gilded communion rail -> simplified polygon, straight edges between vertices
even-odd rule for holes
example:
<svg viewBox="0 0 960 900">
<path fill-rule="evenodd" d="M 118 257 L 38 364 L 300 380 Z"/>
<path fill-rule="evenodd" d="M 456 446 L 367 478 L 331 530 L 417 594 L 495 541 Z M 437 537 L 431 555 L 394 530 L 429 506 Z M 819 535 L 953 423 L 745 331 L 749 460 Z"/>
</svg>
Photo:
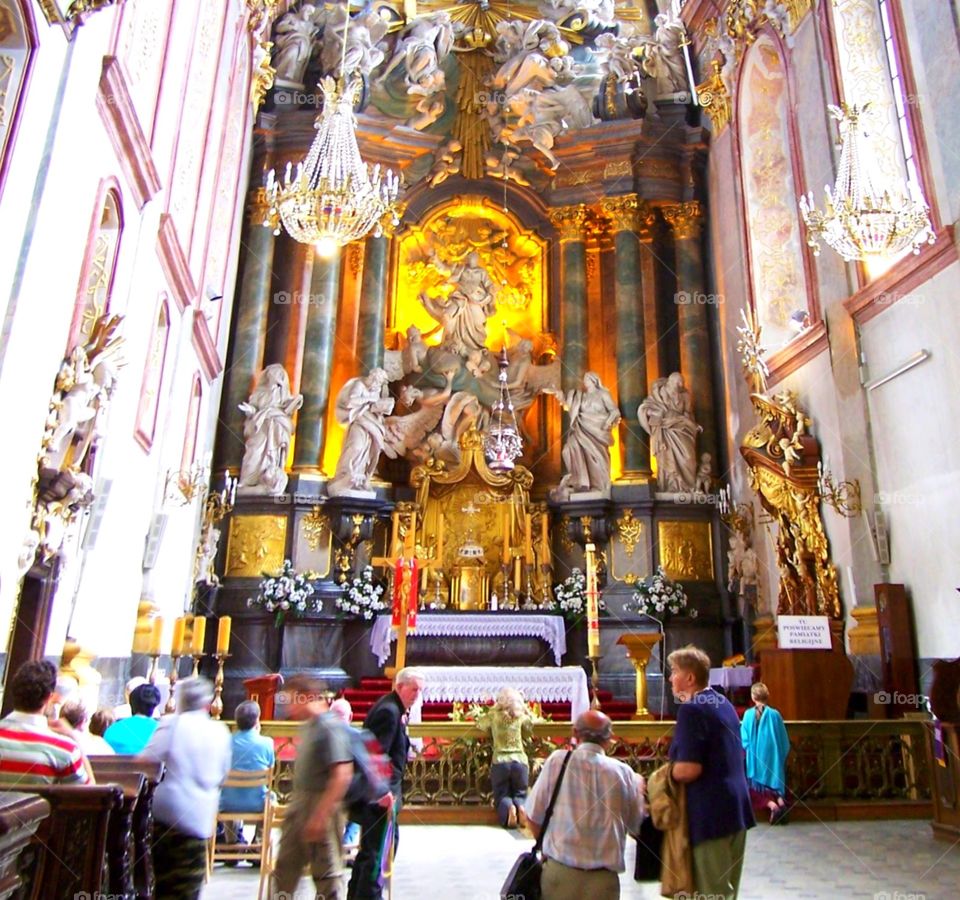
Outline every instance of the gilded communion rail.
<svg viewBox="0 0 960 900">
<path fill-rule="evenodd" d="M 788 758 L 787 785 L 798 803 L 794 814 L 799 818 L 924 818 L 932 815 L 930 779 L 922 722 L 903 720 L 849 720 L 786 722 L 793 750 Z M 404 785 L 405 818 L 414 815 L 418 821 L 493 821 L 489 772 L 492 748 L 488 737 L 468 723 L 424 723 L 409 728 L 417 746 L 416 757 L 409 762 Z M 617 722 L 614 728 L 616 738 L 608 751 L 645 776 L 666 762 L 673 722 Z M 289 795 L 297 725 L 289 722 L 263 722 L 262 732 L 277 740 L 278 758 L 275 788 L 282 801 Z M 536 779 L 544 759 L 555 749 L 569 746 L 570 722 L 548 722 L 536 725 L 526 750 L 531 761 L 531 783 Z"/>
</svg>

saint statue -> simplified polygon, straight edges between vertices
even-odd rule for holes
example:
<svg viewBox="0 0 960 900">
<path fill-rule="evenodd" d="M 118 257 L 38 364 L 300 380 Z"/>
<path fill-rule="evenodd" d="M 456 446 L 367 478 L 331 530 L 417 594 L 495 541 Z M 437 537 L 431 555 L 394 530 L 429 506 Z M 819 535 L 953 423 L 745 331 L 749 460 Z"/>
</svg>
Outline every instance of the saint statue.
<svg viewBox="0 0 960 900">
<path fill-rule="evenodd" d="M 394 401 L 387 393 L 388 376 L 385 370 L 374 367 L 366 377 L 355 377 L 346 382 L 337 397 L 335 412 L 337 421 L 347 429 L 335 475 L 328 485 L 328 494 L 333 497 L 352 491 L 371 493 L 371 481 L 386 441 L 385 418 L 393 411 Z"/>
<path fill-rule="evenodd" d="M 657 460 L 657 483 L 662 491 L 670 493 L 686 493 L 695 490 L 697 475 L 696 439 L 699 428 L 692 415 L 690 394 L 685 388 L 682 374 L 675 372 L 666 378 L 657 379 L 652 386 L 650 395 L 639 405 L 638 416 L 640 424 L 651 436 L 651 449 Z"/>
<path fill-rule="evenodd" d="M 605 492 L 609 490 L 611 481 L 610 448 L 613 444 L 612 430 L 619 422 L 621 417 L 609 391 L 604 387 L 597 373 L 588 372 L 584 375 L 582 389 L 570 390 L 561 400 L 564 409 L 569 412 L 570 426 L 561 453 L 565 473 L 553 496 L 560 501 L 570 499 L 570 493 L 592 491 Z"/>
<path fill-rule="evenodd" d="M 288 376 L 281 364 L 271 364 L 261 372 L 255 388 L 248 401 L 238 406 L 247 417 L 243 429 L 245 447 L 241 467 L 238 490 L 242 493 L 280 495 L 285 491 L 288 479 L 284 468 L 293 428 L 293 413 L 303 405 L 303 395 L 291 395 Z"/>
<path fill-rule="evenodd" d="M 480 264 L 479 254 L 475 251 L 468 254 L 464 262 L 455 266 L 450 272 L 448 280 L 454 287 L 446 301 L 421 294 L 420 299 L 427 312 L 443 326 L 443 338 L 441 346 L 465 358 L 479 359 L 478 354 L 482 355 L 486 342 L 486 320 L 496 313 L 496 286 L 487 272 Z"/>
<path fill-rule="evenodd" d="M 320 29 L 320 24 L 315 20 L 316 7 L 311 4 L 305 4 L 298 10 L 289 12 L 281 17 L 275 29 L 274 41 L 275 47 L 273 62 L 278 79 L 295 84 L 302 85 L 306 69 L 313 51 L 313 42 Z"/>
</svg>

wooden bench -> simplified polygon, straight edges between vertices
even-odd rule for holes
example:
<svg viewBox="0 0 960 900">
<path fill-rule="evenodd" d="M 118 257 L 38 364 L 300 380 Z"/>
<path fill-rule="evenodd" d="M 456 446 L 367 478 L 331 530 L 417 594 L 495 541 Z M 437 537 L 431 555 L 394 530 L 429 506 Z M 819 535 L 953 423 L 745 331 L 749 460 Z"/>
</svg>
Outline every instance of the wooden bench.
<svg viewBox="0 0 960 900">
<path fill-rule="evenodd" d="M 108 832 L 112 816 L 121 810 L 124 802 L 123 791 L 118 784 L 100 785 L 56 785 L 23 787 L 20 791 L 41 797 L 49 803 L 51 812 L 41 823 L 24 855 L 23 885 L 14 895 L 20 900 L 73 900 L 79 895 L 104 894 Z"/>
<path fill-rule="evenodd" d="M 132 862 L 132 873 L 134 892 L 137 900 L 152 900 L 155 889 L 155 879 L 152 855 L 153 833 L 153 798 L 157 787 L 163 778 L 165 769 L 163 762 L 127 756 L 106 755 L 88 757 L 98 783 L 114 782 L 127 787 L 142 778 L 139 796 L 133 811 L 132 822 L 127 831 L 123 848 Z M 111 840 L 111 856 L 122 848 L 118 839 L 116 848 Z M 113 863 L 111 862 L 111 893 L 120 893 L 114 890 Z"/>
<path fill-rule="evenodd" d="M 2 791 L 0 795 L 0 900 L 7 900 L 22 884 L 20 869 L 21 854 L 30 843 L 41 822 L 50 815 L 50 803 L 34 794 Z"/>
</svg>

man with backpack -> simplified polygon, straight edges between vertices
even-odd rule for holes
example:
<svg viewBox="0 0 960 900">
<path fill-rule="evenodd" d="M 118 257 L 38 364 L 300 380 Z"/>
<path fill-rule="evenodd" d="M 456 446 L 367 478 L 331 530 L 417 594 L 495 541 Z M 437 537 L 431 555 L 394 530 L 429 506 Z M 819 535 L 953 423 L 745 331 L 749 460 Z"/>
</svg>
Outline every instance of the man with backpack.
<svg viewBox="0 0 960 900">
<path fill-rule="evenodd" d="M 287 699 L 288 718 L 303 722 L 294 772 L 293 787 L 289 808 L 285 816 L 270 896 L 294 896 L 305 867 L 309 864 L 317 895 L 328 900 L 343 900 L 344 860 L 341 840 L 345 821 L 342 805 L 353 777 L 353 755 L 349 733 L 340 721 L 327 715 L 326 684 L 310 675 L 294 675 L 286 681 L 283 691 Z"/>
<path fill-rule="evenodd" d="M 402 803 L 402 782 L 410 747 L 410 741 L 407 732 L 407 714 L 420 695 L 424 682 L 423 673 L 413 668 L 405 668 L 396 673 L 393 690 L 373 704 L 364 721 L 364 727 L 374 734 L 391 764 L 390 792 L 377 803 L 368 803 L 352 811 L 351 816 L 361 823 L 360 849 L 354 864 L 348 892 L 348 900 L 381 900 L 383 893 L 383 873 L 385 862 L 388 869 L 397 844 L 396 819 Z"/>
</svg>

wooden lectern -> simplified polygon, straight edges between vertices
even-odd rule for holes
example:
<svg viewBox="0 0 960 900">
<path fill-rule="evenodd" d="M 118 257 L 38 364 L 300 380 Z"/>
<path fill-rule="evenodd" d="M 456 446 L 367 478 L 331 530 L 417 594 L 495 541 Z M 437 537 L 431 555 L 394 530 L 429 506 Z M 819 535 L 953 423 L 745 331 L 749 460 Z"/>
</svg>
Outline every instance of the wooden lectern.
<svg viewBox="0 0 960 900">
<path fill-rule="evenodd" d="M 247 699 L 255 701 L 259 704 L 261 711 L 261 721 L 275 720 L 275 698 L 276 694 L 283 684 L 283 678 L 281 674 L 274 673 L 243 680 L 243 684 L 247 695 Z"/>
<path fill-rule="evenodd" d="M 853 665 L 842 650 L 767 649 L 760 652 L 761 678 L 770 691 L 770 703 L 779 711 L 785 720 L 802 720 L 845 719 L 854 676 Z"/>
</svg>

